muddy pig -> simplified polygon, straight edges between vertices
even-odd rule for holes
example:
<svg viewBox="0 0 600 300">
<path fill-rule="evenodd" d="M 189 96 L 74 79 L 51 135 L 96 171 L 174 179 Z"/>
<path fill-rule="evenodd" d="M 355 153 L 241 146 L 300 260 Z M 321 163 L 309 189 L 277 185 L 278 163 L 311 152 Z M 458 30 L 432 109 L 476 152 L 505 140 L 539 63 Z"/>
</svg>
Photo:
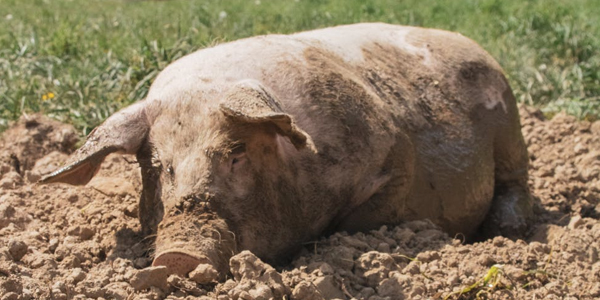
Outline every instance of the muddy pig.
<svg viewBox="0 0 600 300">
<path fill-rule="evenodd" d="M 532 204 L 527 188 L 528 156 L 521 132 L 515 99 L 500 66 L 476 43 L 460 34 L 438 30 L 380 24 L 355 24 L 286 35 L 271 35 L 248 38 L 197 51 L 172 63 L 157 76 L 146 98 L 114 114 L 88 136 L 86 143 L 72 155 L 66 166 L 44 178 L 43 182 L 86 184 L 96 173 L 105 157 L 112 152 L 135 154 L 141 168 L 143 188 L 139 205 L 139 216 L 144 234 L 156 234 L 154 265 L 166 265 L 170 272 L 184 275 L 201 263 L 213 266 L 216 279 L 226 274 L 229 257 L 245 248 L 273 265 L 286 261 L 305 242 L 336 230 L 359 231 L 409 220 L 428 218 L 452 235 L 459 233 L 469 237 L 485 234 L 502 234 L 510 237 L 522 234 L 532 213 Z"/>
</svg>

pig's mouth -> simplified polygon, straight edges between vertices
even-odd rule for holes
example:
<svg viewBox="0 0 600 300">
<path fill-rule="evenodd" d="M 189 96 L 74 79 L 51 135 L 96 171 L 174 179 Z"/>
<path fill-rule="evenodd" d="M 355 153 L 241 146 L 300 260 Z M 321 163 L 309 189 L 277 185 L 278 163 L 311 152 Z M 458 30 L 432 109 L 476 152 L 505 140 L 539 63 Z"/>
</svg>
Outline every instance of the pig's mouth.
<svg viewBox="0 0 600 300">
<path fill-rule="evenodd" d="M 169 274 L 176 274 L 180 276 L 185 277 L 188 273 L 192 271 L 200 264 L 214 264 L 208 258 L 202 255 L 193 254 L 185 251 L 183 251 L 179 248 L 175 249 L 170 249 L 162 252 L 156 255 L 153 261 L 152 266 L 166 266 Z"/>
</svg>

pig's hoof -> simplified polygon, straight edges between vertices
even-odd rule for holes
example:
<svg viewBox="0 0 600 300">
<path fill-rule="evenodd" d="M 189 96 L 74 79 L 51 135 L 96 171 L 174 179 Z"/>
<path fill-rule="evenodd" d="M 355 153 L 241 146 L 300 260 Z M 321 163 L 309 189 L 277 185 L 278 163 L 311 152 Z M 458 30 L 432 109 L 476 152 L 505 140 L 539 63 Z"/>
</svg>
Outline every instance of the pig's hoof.
<svg viewBox="0 0 600 300">
<path fill-rule="evenodd" d="M 157 255 L 154 260 L 152 264 L 154 266 L 166 266 L 169 274 L 176 274 L 185 277 L 188 273 L 192 271 L 201 263 L 205 262 L 205 260 L 183 252 L 177 251 L 166 251 Z"/>
</svg>

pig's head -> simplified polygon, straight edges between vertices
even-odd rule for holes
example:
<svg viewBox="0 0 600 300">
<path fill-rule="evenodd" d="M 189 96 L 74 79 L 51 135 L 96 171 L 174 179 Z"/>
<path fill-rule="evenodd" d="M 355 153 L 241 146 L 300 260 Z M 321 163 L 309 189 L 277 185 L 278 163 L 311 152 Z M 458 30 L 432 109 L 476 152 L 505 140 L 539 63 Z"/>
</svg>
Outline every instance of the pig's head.
<svg viewBox="0 0 600 300">
<path fill-rule="evenodd" d="M 154 265 L 166 265 L 172 273 L 184 275 L 200 264 L 210 264 L 214 269 L 214 280 L 226 274 L 228 258 L 241 249 L 261 249 L 259 235 L 265 235 L 269 221 L 278 221 L 273 212 L 276 199 L 281 198 L 274 186 L 285 177 L 293 178 L 294 174 L 280 171 L 288 168 L 294 156 L 315 151 L 311 138 L 296 126 L 291 116 L 285 113 L 277 100 L 258 83 L 245 80 L 234 85 L 222 93 L 207 93 L 201 96 L 190 95 L 164 101 L 143 101 L 130 106 L 113 115 L 89 135 L 85 144 L 74 153 L 67 165 L 42 179 L 43 183 L 60 182 L 79 185 L 86 184 L 94 176 L 106 156 L 114 152 L 135 154 L 141 168 L 143 187 L 139 210 L 139 216 L 144 234 L 156 234 Z"/>
</svg>

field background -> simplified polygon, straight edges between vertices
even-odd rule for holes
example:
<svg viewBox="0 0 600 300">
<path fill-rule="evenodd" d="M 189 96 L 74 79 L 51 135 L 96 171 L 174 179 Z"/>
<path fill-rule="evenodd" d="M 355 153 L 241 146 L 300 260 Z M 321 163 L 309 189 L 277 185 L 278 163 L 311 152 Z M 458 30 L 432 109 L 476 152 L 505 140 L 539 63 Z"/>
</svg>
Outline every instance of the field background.
<svg viewBox="0 0 600 300">
<path fill-rule="evenodd" d="M 255 35 L 274 33 L 287 33 L 342 24 L 373 21 L 438 28 L 457 31 L 477 41 L 497 59 L 504 68 L 519 101 L 541 107 L 548 115 L 563 110 L 581 119 L 596 120 L 600 115 L 600 6 L 599 0 L 541 1 L 508 0 L 460 1 L 405 0 L 353 0 L 311 1 L 307 0 L 265 1 L 236 0 L 228 1 L 130 1 L 96 0 L 0 0 L 0 131 L 24 113 L 40 112 L 62 121 L 74 124 L 81 134 L 85 134 L 118 109 L 144 97 L 154 77 L 170 62 L 192 51 L 218 43 Z"/>
</svg>

